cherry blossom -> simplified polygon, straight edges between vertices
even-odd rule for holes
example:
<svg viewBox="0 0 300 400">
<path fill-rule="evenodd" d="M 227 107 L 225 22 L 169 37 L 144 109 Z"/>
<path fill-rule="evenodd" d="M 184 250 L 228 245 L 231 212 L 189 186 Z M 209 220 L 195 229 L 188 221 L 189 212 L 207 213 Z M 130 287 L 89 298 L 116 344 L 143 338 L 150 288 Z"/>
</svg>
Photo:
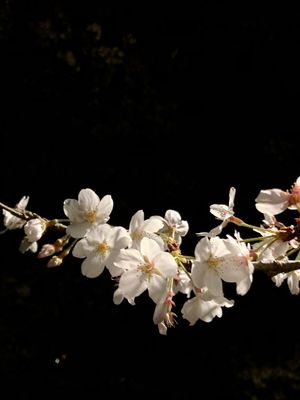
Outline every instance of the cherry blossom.
<svg viewBox="0 0 300 400">
<path fill-rule="evenodd" d="M 196 235 L 201 236 L 206 236 L 211 237 L 218 236 L 227 225 L 232 217 L 234 216 L 234 210 L 233 212 L 235 193 L 236 195 L 236 189 L 233 187 L 231 187 L 229 193 L 229 202 L 228 206 L 223 204 L 214 204 L 210 206 L 210 211 L 217 219 L 222 221 L 221 224 L 211 230 L 212 231 L 199 233 Z"/>
<path fill-rule="evenodd" d="M 76 238 L 82 238 L 92 226 L 95 226 L 106 223 L 110 219 L 110 214 L 113 208 L 113 201 L 110 195 L 104 196 L 101 200 L 95 192 L 89 188 L 87 189 L 83 189 L 79 192 L 78 199 L 66 199 L 64 202 L 64 211 L 66 215 L 70 220 L 70 224 L 67 228 L 67 233 Z"/>
<path fill-rule="evenodd" d="M 112 227 L 107 224 L 101 224 L 97 226 L 94 226 L 89 230 L 84 238 L 77 242 L 73 250 L 73 256 L 80 258 L 85 258 L 81 267 L 82 274 L 90 278 L 94 278 L 100 275 L 106 266 L 112 276 L 119 276 L 123 271 L 115 265 L 115 261 L 120 252 L 120 250 L 131 245 L 131 239 L 127 231 L 122 227 Z"/>
<path fill-rule="evenodd" d="M 300 268 L 299 270 L 295 270 L 287 273 L 281 273 L 276 275 L 272 277 L 272 279 L 275 283 L 277 287 L 281 286 L 284 280 L 287 280 L 287 282 L 290 292 L 294 295 L 298 295 L 300 291 L 299 285 L 300 279 Z"/>
<path fill-rule="evenodd" d="M 20 218 L 14 215 L 10 212 L 5 209 L 2 209 L 2 210 L 4 217 L 4 224 L 6 228 L 10 230 L 22 228 L 25 224 L 26 220 Z M 29 196 L 23 196 L 20 201 L 16 204 L 15 208 L 17 211 L 24 212 L 28 204 L 29 200 Z"/>
<path fill-rule="evenodd" d="M 300 202 L 300 175 L 292 187 L 291 191 L 284 191 L 280 189 L 274 188 L 276 189 L 261 190 L 259 194 L 255 200 L 257 210 L 265 214 L 268 213 L 274 215 L 281 213 L 288 208 L 291 209 L 295 209 L 299 208 Z"/>
<path fill-rule="evenodd" d="M 180 245 L 182 241 L 182 237 L 183 237 L 188 233 L 189 227 L 187 220 L 182 220 L 181 216 L 178 211 L 172 210 L 167 210 L 164 217 L 157 216 L 151 217 L 154 219 L 158 219 L 162 221 L 163 225 L 162 230 L 161 228 L 160 233 L 164 235 L 163 237 L 167 237 L 173 239 Z"/>
<path fill-rule="evenodd" d="M 185 302 L 182 308 L 182 314 L 183 318 L 189 321 L 190 325 L 194 325 L 199 319 L 205 322 L 211 322 L 213 318 L 222 316 L 222 307 L 224 306 L 228 308 L 234 306 L 234 302 L 232 299 L 231 301 L 222 296 L 216 296 L 212 295 L 206 287 L 201 290 L 197 291 L 196 296 L 190 299 Z"/>
<path fill-rule="evenodd" d="M 121 251 L 118 257 L 115 261 L 115 265 L 124 271 L 120 277 L 119 288 L 124 297 L 130 301 L 148 289 L 149 295 L 152 300 L 157 303 L 161 297 L 166 287 L 168 277 L 176 277 L 178 267 L 174 259 L 171 254 L 165 252 L 156 241 L 145 237 L 141 240 L 140 251 L 133 249 L 129 249 Z"/>
<path fill-rule="evenodd" d="M 163 227 L 163 222 L 156 218 L 152 218 L 144 220 L 144 214 L 143 210 L 139 210 L 132 216 L 129 227 L 129 233 L 132 239 L 132 248 L 139 249 L 142 238 L 146 236 L 151 238 L 157 241 L 161 240 L 158 235 L 152 235 Z"/>
</svg>

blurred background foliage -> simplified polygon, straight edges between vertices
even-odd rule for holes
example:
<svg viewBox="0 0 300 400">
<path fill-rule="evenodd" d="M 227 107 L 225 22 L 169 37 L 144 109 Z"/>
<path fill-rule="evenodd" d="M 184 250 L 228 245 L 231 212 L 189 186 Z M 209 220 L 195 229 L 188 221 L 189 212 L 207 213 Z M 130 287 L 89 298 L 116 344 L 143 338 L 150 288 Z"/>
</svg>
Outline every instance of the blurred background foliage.
<svg viewBox="0 0 300 400">
<path fill-rule="evenodd" d="M 133 213 L 142 207 L 146 215 L 163 214 L 167 208 L 177 209 L 190 224 L 191 232 L 183 244 L 184 252 L 192 254 L 197 239 L 193 233 L 210 229 L 216 223 L 208 212 L 210 203 L 227 203 L 229 186 L 237 187 L 236 214 L 249 222 L 260 223 L 260 217 L 254 208 L 254 200 L 260 189 L 275 187 L 287 189 L 299 175 L 298 149 L 299 135 L 299 11 L 295 9 L 263 5 L 221 5 L 213 1 L 200 1 L 197 5 L 139 4 L 86 1 L 30 1 L 7 0 L 0 3 L 1 167 L 1 201 L 14 205 L 22 195 L 30 195 L 30 209 L 50 218 L 62 216 L 62 201 L 66 198 L 75 198 L 81 188 L 92 187 L 101 197 L 110 192 L 116 203 L 110 220 L 113 224 L 127 226 Z M 60 269 L 47 269 L 44 262 L 28 254 L 22 255 L 17 251 L 22 232 L 10 232 L 1 236 L 0 305 L 0 382 L 11 394 L 21 391 L 24 398 L 37 394 L 46 399 L 54 394 L 78 393 L 88 398 L 105 393 L 107 398 L 124 393 L 134 396 L 159 396 L 182 399 L 208 391 L 213 399 L 229 395 L 234 399 L 290 399 L 299 397 L 299 330 L 297 326 L 299 299 L 290 295 L 286 286 L 278 289 L 267 277 L 258 274 L 250 291 L 245 298 L 237 298 L 232 287 L 228 289 L 228 297 L 236 298 L 236 307 L 225 312 L 223 319 L 189 328 L 184 321 L 165 338 L 159 336 L 152 322 L 153 305 L 143 295 L 134 308 L 125 303 L 117 307 L 112 304 L 113 283 L 107 273 L 95 280 L 84 279 L 80 273 L 80 260 L 69 258 Z"/>
</svg>

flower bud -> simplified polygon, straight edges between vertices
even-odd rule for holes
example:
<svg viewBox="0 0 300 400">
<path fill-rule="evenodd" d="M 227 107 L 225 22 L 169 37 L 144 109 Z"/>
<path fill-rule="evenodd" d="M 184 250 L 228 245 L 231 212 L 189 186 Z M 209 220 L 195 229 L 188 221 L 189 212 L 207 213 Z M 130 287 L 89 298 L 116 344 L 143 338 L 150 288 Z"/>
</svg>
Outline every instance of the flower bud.
<svg viewBox="0 0 300 400">
<path fill-rule="evenodd" d="M 47 227 L 46 222 L 39 218 L 33 218 L 35 219 L 31 219 L 25 224 L 24 228 L 25 234 L 28 239 L 29 242 L 34 242 L 39 240 L 42 236 Z"/>
<path fill-rule="evenodd" d="M 52 244 L 46 244 L 42 246 L 42 248 L 38 254 L 37 258 L 44 258 L 53 255 L 56 251 L 56 249 L 54 245 Z"/>
<path fill-rule="evenodd" d="M 57 256 L 55 256 L 51 257 L 51 258 L 47 264 L 48 269 L 49 268 L 56 267 L 62 264 L 63 260 L 61 257 Z"/>
</svg>

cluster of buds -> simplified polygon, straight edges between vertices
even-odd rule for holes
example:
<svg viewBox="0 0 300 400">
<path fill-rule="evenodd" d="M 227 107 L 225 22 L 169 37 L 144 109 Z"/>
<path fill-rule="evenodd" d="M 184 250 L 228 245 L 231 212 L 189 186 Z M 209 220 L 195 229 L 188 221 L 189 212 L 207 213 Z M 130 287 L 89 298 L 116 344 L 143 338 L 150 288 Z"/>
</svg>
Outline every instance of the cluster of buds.
<svg viewBox="0 0 300 400">
<path fill-rule="evenodd" d="M 167 329 L 176 325 L 178 309 L 175 299 L 177 293 L 185 294 L 186 299 L 181 307 L 181 317 L 193 325 L 199 320 L 210 322 L 215 317 L 222 317 L 223 307 L 233 307 L 234 300 L 225 298 L 223 284 L 235 283 L 237 295 L 245 295 L 251 287 L 255 270 L 264 270 L 278 287 L 286 280 L 291 294 L 298 294 L 300 277 L 300 218 L 296 216 L 292 225 L 286 226 L 274 217 L 288 209 L 300 212 L 300 176 L 289 190 L 273 189 L 261 190 L 255 200 L 257 210 L 264 215 L 260 226 L 251 225 L 235 215 L 234 210 L 235 188 L 230 188 L 228 205 L 222 204 L 212 204 L 209 211 L 221 222 L 210 231 L 197 233 L 199 239 L 192 255 L 181 254 L 182 239 L 189 232 L 189 225 L 176 210 L 167 210 L 163 216 L 154 215 L 146 219 L 143 210 L 137 211 L 132 217 L 127 228 L 108 223 L 113 207 L 113 200 L 109 194 L 101 198 L 90 188 L 80 190 L 78 199 L 66 199 L 63 203 L 65 218 L 49 220 L 27 210 L 29 197 L 24 196 L 14 208 L 0 202 L 0 206 L 3 210 L 5 230 L 24 229 L 24 235 L 19 248 L 22 253 L 29 251 L 36 253 L 39 258 L 48 258 L 47 267 L 56 267 L 62 264 L 66 256 L 71 255 L 82 260 L 81 273 L 88 278 L 96 278 L 107 268 L 116 285 L 113 297 L 114 304 L 120 304 L 124 299 L 134 306 L 137 297 L 146 292 L 154 304 L 153 320 L 161 334 L 167 334 Z M 236 230 L 232 236 L 227 234 L 225 238 L 219 237 L 229 223 L 252 230 L 254 237 L 242 238 L 240 232 Z M 40 239 L 46 235 L 49 230 L 55 230 L 60 236 L 52 243 L 47 243 L 39 246 Z"/>
</svg>

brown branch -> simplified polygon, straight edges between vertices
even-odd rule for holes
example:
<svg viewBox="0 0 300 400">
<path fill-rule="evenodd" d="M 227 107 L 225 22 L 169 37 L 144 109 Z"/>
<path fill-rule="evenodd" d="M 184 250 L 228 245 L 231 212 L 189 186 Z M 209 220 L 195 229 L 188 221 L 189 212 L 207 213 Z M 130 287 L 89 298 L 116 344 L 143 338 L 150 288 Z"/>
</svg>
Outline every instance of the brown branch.
<svg viewBox="0 0 300 400">
<path fill-rule="evenodd" d="M 16 217 L 27 221 L 34 218 L 42 218 L 37 214 L 27 210 L 18 210 L 17 208 L 13 208 L 8 206 L 1 202 L 0 203 L 0 208 L 1 208 L 9 212 Z"/>
<path fill-rule="evenodd" d="M 300 269 L 300 260 L 289 260 L 288 261 L 284 261 L 262 262 L 253 262 L 253 264 L 256 270 L 265 272 L 273 276 L 279 273 L 285 273 L 293 271 Z"/>
</svg>

